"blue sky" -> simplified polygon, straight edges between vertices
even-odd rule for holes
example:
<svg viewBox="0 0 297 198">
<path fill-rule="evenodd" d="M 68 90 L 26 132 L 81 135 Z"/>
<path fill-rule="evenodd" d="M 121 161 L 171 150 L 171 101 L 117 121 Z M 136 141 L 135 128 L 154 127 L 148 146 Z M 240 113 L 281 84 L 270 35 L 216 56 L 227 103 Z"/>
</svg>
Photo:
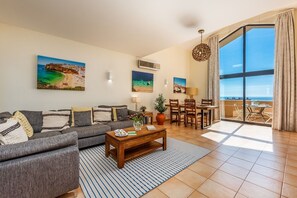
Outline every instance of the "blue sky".
<svg viewBox="0 0 297 198">
<path fill-rule="evenodd" d="M 85 63 L 83 63 L 72 61 L 60 59 L 49 57 L 39 55 L 37 56 L 38 58 L 38 64 L 43 65 L 45 65 L 49 63 L 64 64 L 70 64 L 75 65 L 81 67 L 85 67 Z"/>
<path fill-rule="evenodd" d="M 181 78 L 175 77 L 173 78 L 174 84 L 182 85 L 180 86 L 186 86 L 186 79 L 185 78 Z"/>
<path fill-rule="evenodd" d="M 274 41 L 275 33 L 274 28 L 253 28 L 246 32 L 246 72 L 274 69 Z M 241 36 L 224 46 L 220 48 L 220 75 L 232 74 L 239 73 L 243 73 L 243 52 L 242 48 L 243 44 L 243 36 Z M 247 77 L 246 80 L 246 97 L 273 97 L 273 75 L 265 75 L 267 76 Z M 243 93 L 243 78 L 233 78 L 231 79 L 227 79 L 221 80 L 221 97 L 242 97 Z"/>
</svg>

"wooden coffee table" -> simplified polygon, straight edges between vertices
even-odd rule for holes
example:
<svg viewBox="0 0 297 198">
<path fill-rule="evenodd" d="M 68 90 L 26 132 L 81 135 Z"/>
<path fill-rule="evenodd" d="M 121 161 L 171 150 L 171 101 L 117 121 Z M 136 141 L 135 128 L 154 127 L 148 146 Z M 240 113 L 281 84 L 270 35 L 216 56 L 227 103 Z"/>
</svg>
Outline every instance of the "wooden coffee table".
<svg viewBox="0 0 297 198">
<path fill-rule="evenodd" d="M 105 136 L 105 154 L 108 158 L 110 154 L 116 159 L 118 168 L 123 168 L 126 161 L 127 161 L 151 152 L 159 148 L 163 147 L 163 150 L 166 150 L 167 144 L 166 146 L 167 137 L 166 128 L 159 126 L 155 126 L 156 130 L 151 131 L 147 130 L 146 126 L 143 126 L 141 131 L 137 131 L 137 135 L 132 136 L 120 137 L 116 137 L 114 131 L 107 132 Z M 130 131 L 134 131 L 134 127 L 130 128 L 123 129 L 127 132 Z M 154 140 L 159 139 L 160 138 L 164 139 L 162 144 Z M 110 145 L 116 148 L 110 149 Z"/>
</svg>

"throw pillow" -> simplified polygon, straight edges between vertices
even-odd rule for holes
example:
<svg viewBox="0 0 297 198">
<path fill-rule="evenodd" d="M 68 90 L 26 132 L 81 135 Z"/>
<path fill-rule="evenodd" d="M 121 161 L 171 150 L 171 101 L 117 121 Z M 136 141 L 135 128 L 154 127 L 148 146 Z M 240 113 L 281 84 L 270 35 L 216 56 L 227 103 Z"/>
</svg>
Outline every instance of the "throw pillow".
<svg viewBox="0 0 297 198">
<path fill-rule="evenodd" d="M 24 110 L 20 111 L 23 115 L 24 114 L 29 122 L 33 129 L 34 133 L 38 133 L 41 132 L 43 124 L 43 120 L 42 111 L 22 111 Z"/>
<path fill-rule="evenodd" d="M 25 116 L 25 115 L 18 111 L 16 111 L 13 116 L 13 118 L 14 118 L 19 121 L 19 122 L 25 131 L 28 137 L 32 137 L 33 135 L 33 129 L 29 122 Z"/>
<path fill-rule="evenodd" d="M 41 133 L 42 132 L 57 131 L 61 131 L 67 128 L 69 128 L 69 119 L 70 111 L 44 111 L 43 113 L 42 111 L 43 117 L 43 124 Z"/>
<path fill-rule="evenodd" d="M 122 121 L 127 120 L 128 116 L 128 109 L 126 108 L 122 108 L 120 109 L 116 109 L 117 121 Z"/>
<path fill-rule="evenodd" d="M 91 114 L 93 113 L 90 111 L 83 111 L 81 112 L 74 112 L 74 123 L 75 127 L 90 126 L 92 125 Z"/>
<path fill-rule="evenodd" d="M 112 117 L 113 121 L 118 121 L 117 114 L 117 109 L 127 109 L 127 106 L 125 105 L 121 106 L 113 106 L 112 109 Z"/>
<path fill-rule="evenodd" d="M 111 114 L 111 107 L 93 107 L 93 114 L 94 122 L 107 122 L 112 121 Z"/>
<path fill-rule="evenodd" d="M 2 145 L 9 144 L 13 144 L 28 141 L 28 137 L 26 133 L 19 122 L 15 119 L 13 118 L 9 118 L 5 123 L 1 123 L 0 126 L 0 144 Z"/>
<path fill-rule="evenodd" d="M 92 111 L 92 108 L 88 107 L 72 107 L 71 118 L 72 118 L 71 122 L 71 126 L 75 126 L 74 119 L 74 112 L 81 112 L 88 111 Z M 91 121 L 93 121 L 93 117 L 92 112 L 90 116 L 91 116 Z"/>
<path fill-rule="evenodd" d="M 12 114 L 8 112 L 1 112 L 0 115 L 0 120 L 6 120 L 12 117 Z"/>
</svg>

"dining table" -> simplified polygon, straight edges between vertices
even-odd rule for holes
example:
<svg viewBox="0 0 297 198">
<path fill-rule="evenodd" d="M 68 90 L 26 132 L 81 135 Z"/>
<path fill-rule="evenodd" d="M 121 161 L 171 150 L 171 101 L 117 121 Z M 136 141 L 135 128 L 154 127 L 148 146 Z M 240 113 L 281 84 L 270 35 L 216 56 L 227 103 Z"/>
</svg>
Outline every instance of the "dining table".
<svg viewBox="0 0 297 198">
<path fill-rule="evenodd" d="M 201 129 L 203 129 L 207 128 L 211 126 L 213 121 L 212 116 L 212 114 L 213 110 L 219 108 L 218 106 L 212 105 L 197 104 L 196 107 L 197 109 L 201 111 Z M 208 115 L 209 116 L 208 119 L 208 124 L 207 122 L 205 126 L 204 123 L 204 112 L 208 112 L 207 116 Z M 185 104 L 179 104 L 179 107 L 181 110 L 185 108 Z M 165 104 L 166 107 L 170 107 L 170 104 Z"/>
</svg>

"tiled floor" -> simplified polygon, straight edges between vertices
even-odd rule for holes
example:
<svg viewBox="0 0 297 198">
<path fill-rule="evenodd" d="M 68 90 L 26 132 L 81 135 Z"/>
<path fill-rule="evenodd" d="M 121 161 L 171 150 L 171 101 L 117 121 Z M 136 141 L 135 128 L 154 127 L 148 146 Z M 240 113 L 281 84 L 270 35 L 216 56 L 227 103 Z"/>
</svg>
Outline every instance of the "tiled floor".
<svg viewBox="0 0 297 198">
<path fill-rule="evenodd" d="M 173 197 L 181 198 L 186 197 L 213 197 L 217 198 L 232 197 L 240 198 L 249 197 L 257 198 L 282 197 L 297 197 L 297 133 L 273 131 L 268 127 L 249 125 L 222 121 L 215 124 L 207 130 L 195 130 L 194 128 L 167 124 L 168 136 L 174 138 L 212 150 L 212 152 L 199 160 L 189 167 L 145 195 L 144 198 Z M 84 197 L 79 188 L 76 194 L 80 197 Z"/>
</svg>

